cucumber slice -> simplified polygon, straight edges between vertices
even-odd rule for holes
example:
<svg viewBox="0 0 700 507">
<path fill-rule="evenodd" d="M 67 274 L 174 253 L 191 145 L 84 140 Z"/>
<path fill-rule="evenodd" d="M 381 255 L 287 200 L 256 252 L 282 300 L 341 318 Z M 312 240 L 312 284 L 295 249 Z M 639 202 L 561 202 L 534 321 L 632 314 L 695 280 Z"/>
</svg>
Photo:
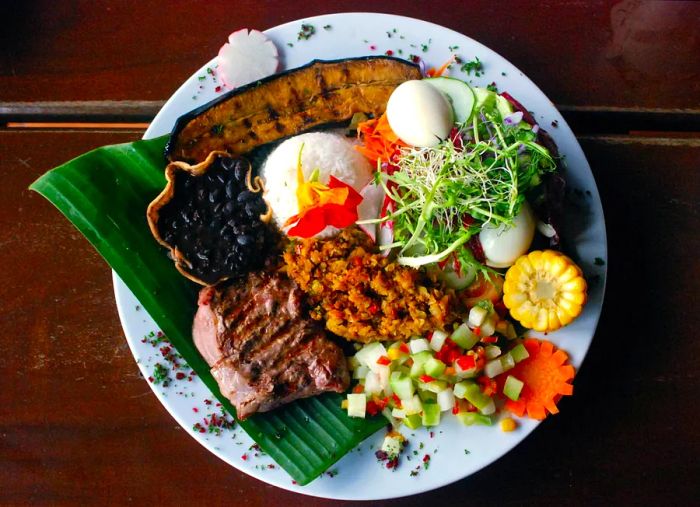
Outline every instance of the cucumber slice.
<svg viewBox="0 0 700 507">
<path fill-rule="evenodd" d="M 518 363 L 529 357 L 529 353 L 522 343 L 517 345 L 512 349 L 511 348 L 510 354 L 515 362 Z"/>
<path fill-rule="evenodd" d="M 485 88 L 475 87 L 472 89 L 475 96 L 476 101 L 474 106 L 474 110 L 477 111 L 481 110 L 483 108 L 490 109 L 495 106 L 497 94 Z"/>
<path fill-rule="evenodd" d="M 455 123 L 460 124 L 464 123 L 470 119 L 476 100 L 475 94 L 471 87 L 466 83 L 458 79 L 446 77 L 427 78 L 424 81 L 435 87 L 446 96 L 454 111 Z"/>
<path fill-rule="evenodd" d="M 423 409 L 422 424 L 425 426 L 435 426 L 439 425 L 441 412 L 440 407 L 437 403 L 426 403 L 423 405 Z"/>
<path fill-rule="evenodd" d="M 493 401 L 490 397 L 482 393 L 479 387 L 475 382 L 463 381 L 454 386 L 454 394 L 459 397 L 458 392 L 466 399 L 479 410 L 481 411 L 489 407 L 489 406 Z M 456 386 L 459 386 L 461 385 L 459 392 Z"/>
</svg>

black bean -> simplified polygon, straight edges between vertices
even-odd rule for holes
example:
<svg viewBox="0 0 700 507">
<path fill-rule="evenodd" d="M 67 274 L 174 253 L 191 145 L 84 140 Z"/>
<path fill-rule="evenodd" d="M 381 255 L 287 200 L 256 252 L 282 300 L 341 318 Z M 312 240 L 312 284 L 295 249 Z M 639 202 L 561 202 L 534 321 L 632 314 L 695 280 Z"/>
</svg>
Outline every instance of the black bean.
<svg viewBox="0 0 700 507">
<path fill-rule="evenodd" d="M 244 167 L 242 163 L 237 163 L 235 166 L 234 175 L 236 180 L 240 182 L 242 182 L 245 180 L 247 172 L 247 167 Z"/>
<path fill-rule="evenodd" d="M 228 181 L 225 186 L 225 192 L 226 196 L 228 199 L 232 199 L 234 195 L 235 191 L 235 182 L 233 181 Z"/>
<path fill-rule="evenodd" d="M 236 199 L 239 204 L 242 204 L 254 198 L 256 194 L 250 191 L 246 190 L 238 194 L 237 198 Z"/>
<path fill-rule="evenodd" d="M 239 244 L 244 246 L 253 243 L 254 241 L 253 237 L 243 234 L 245 235 L 241 235 L 237 236 L 237 241 Z"/>
<path fill-rule="evenodd" d="M 223 206 L 223 212 L 224 216 L 228 217 L 232 216 L 233 213 L 235 209 L 235 204 L 231 201 L 227 201 Z"/>
</svg>

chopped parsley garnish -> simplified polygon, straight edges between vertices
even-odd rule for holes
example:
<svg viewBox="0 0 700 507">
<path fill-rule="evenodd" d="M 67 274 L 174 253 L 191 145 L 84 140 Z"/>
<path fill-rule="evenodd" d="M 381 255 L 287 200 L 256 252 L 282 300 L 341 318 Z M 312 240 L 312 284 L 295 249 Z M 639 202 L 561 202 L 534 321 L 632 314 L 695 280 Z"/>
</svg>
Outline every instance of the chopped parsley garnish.
<svg viewBox="0 0 700 507">
<path fill-rule="evenodd" d="M 486 88 L 490 91 L 495 92 L 493 93 L 498 93 L 498 89 L 494 81 L 493 83 L 488 84 Z"/>
<path fill-rule="evenodd" d="M 323 27 L 324 30 L 328 31 L 332 29 L 332 26 L 329 24 L 325 25 Z"/>
<path fill-rule="evenodd" d="M 168 373 L 168 369 L 161 364 L 157 362 L 154 367 L 153 375 L 152 376 L 154 384 L 158 385 L 162 384 L 165 387 L 167 387 L 170 379 Z"/>
<path fill-rule="evenodd" d="M 298 33 L 298 40 L 307 40 L 317 32 L 314 26 L 310 24 L 302 24 L 301 29 Z"/>
<path fill-rule="evenodd" d="M 476 59 L 465 62 L 461 67 L 462 71 L 469 75 L 473 72 L 476 77 L 480 77 L 483 73 L 483 65 L 479 58 L 475 56 Z"/>
</svg>

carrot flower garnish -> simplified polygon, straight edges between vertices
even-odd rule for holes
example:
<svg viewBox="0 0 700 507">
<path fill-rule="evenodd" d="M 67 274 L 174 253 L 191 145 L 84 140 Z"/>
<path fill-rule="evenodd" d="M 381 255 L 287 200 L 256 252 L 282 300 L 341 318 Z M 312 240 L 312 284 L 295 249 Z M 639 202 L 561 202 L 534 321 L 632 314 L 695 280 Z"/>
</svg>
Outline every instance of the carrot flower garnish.
<svg viewBox="0 0 700 507">
<path fill-rule="evenodd" d="M 564 351 L 555 348 L 551 342 L 537 339 L 525 339 L 524 345 L 529 354 L 528 358 L 518 363 L 510 370 L 499 377 L 499 392 L 503 390 L 503 383 L 508 376 L 512 376 L 522 381 L 524 385 L 517 401 L 507 400 L 505 406 L 507 410 L 521 417 L 526 414 L 533 419 L 542 420 L 549 414 L 555 414 L 559 412 L 556 404 L 563 395 L 572 395 L 573 387 L 570 382 L 573 378 L 575 373 L 574 366 L 567 364 L 568 356 Z"/>
<path fill-rule="evenodd" d="M 304 179 L 301 160 L 303 144 L 299 153 L 297 164 L 297 188 L 296 195 L 299 209 L 299 213 L 291 217 L 285 222 L 284 226 L 293 226 L 286 232 L 290 236 L 309 238 L 319 233 L 327 226 L 342 228 L 348 227 L 356 222 L 358 218 L 357 208 L 362 200 L 361 196 L 354 188 L 331 175 L 327 186 L 319 181 L 319 169 L 314 170 L 308 181 Z"/>
<path fill-rule="evenodd" d="M 356 149 L 372 162 L 391 163 L 401 147 L 407 146 L 404 142 L 400 140 L 390 127 L 385 113 L 377 119 L 373 119 L 362 122 L 357 126 L 358 137 L 362 144 L 355 147 Z"/>
</svg>

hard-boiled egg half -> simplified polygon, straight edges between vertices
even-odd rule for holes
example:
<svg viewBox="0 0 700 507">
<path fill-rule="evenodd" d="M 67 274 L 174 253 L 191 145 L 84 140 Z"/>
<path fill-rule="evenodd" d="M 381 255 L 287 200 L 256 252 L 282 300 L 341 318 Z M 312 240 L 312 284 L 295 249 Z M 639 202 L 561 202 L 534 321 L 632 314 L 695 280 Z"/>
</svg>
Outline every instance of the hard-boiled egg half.
<svg viewBox="0 0 700 507">
<path fill-rule="evenodd" d="M 479 238 L 481 242 L 487 265 L 497 268 L 505 268 L 513 265 L 518 258 L 527 252 L 533 240 L 536 224 L 536 220 L 528 203 L 524 202 L 519 213 L 514 218 L 512 227 L 503 225 L 496 227 L 488 225 L 484 226 L 479 234 Z"/>
<path fill-rule="evenodd" d="M 451 130 L 454 122 L 452 108 L 445 96 L 436 88 L 421 80 L 411 80 L 403 83 L 394 90 L 388 101 L 386 111 L 388 123 L 393 131 L 401 140 L 410 145 L 418 147 L 427 147 L 436 146 L 439 142 L 447 137 Z"/>
</svg>

